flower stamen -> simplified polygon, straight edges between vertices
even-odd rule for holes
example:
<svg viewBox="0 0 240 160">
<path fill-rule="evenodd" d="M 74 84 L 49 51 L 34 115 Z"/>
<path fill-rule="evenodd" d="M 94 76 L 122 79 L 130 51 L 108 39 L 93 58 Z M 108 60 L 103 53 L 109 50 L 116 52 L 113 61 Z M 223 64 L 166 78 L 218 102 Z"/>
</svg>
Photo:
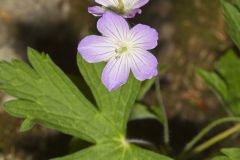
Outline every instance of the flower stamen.
<svg viewBox="0 0 240 160">
<path fill-rule="evenodd" d="M 118 60 L 122 54 L 123 54 L 128 51 L 128 47 L 122 47 L 120 48 L 115 50 L 115 52 L 117 55 L 115 57 L 116 60 Z"/>
<path fill-rule="evenodd" d="M 124 5 L 122 1 L 123 0 L 118 0 L 118 7 L 120 11 L 124 11 Z"/>
</svg>

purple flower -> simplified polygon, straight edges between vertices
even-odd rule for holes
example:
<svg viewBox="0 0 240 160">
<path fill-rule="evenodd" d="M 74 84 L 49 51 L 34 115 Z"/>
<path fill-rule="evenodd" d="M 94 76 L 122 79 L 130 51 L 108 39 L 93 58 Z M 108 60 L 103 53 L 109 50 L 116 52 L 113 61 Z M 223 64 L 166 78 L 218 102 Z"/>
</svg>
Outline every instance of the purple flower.
<svg viewBox="0 0 240 160">
<path fill-rule="evenodd" d="M 122 17 L 110 11 L 108 11 L 101 17 L 97 23 L 97 27 L 99 31 L 104 36 L 91 35 L 84 38 L 80 43 L 78 47 L 78 51 L 87 62 L 92 63 L 97 63 L 102 61 L 106 61 L 108 62 L 103 71 L 102 76 L 102 81 L 103 83 L 109 91 L 113 91 L 122 85 L 126 83 L 131 70 L 136 79 L 142 81 L 148 79 L 150 79 L 158 74 L 157 67 L 158 63 L 156 58 L 151 53 L 146 51 L 155 48 L 158 44 L 158 34 L 156 30 L 150 27 L 145 25 L 139 24 L 130 29 L 128 24 L 126 20 Z"/>
<path fill-rule="evenodd" d="M 140 14 L 142 13 L 142 10 L 140 8 L 149 2 L 149 0 L 95 0 L 95 2 L 101 4 L 102 6 L 103 7 L 98 6 L 90 7 L 88 8 L 88 12 L 94 15 L 95 16 L 102 16 L 107 10 L 111 10 L 114 11 L 119 14 L 126 18 L 134 18 L 137 13 Z"/>
</svg>

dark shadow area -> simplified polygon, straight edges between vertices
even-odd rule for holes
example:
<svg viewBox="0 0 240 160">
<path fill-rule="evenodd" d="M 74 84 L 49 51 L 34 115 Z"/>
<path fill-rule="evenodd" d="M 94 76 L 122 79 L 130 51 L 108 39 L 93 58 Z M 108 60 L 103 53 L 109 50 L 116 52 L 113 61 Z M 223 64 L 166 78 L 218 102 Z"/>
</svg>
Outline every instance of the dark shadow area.
<svg viewBox="0 0 240 160">
<path fill-rule="evenodd" d="M 63 156 L 67 154 L 68 154 L 69 146 L 69 142 L 71 138 L 70 136 L 66 136 L 66 135 L 53 132 L 51 136 L 51 134 L 44 135 L 46 136 L 40 135 L 32 135 L 26 134 L 28 135 L 24 136 L 16 142 L 16 149 L 30 155 L 32 155 L 34 160 L 45 160 L 50 159 L 56 157 Z"/>
<path fill-rule="evenodd" d="M 155 120 L 148 119 L 144 120 L 132 121 L 128 123 L 128 139 L 136 139 L 143 140 L 147 141 L 151 143 L 160 150 L 162 149 L 158 147 L 163 144 L 163 128 L 161 124 L 157 121 Z M 171 156 L 175 156 L 178 154 L 182 151 L 184 145 L 188 142 L 198 133 L 199 125 L 200 124 L 193 123 L 190 121 L 184 121 L 180 119 L 178 118 L 180 117 L 176 117 L 170 120 L 170 130 L 171 144 L 172 148 L 169 150 L 174 151 Z"/>
<path fill-rule="evenodd" d="M 45 53 L 49 54 L 56 64 L 67 73 L 70 74 L 79 74 L 76 63 L 77 46 L 79 42 L 78 35 L 78 33 L 71 28 L 71 24 L 70 26 L 66 20 L 66 22 L 62 21 L 64 22 L 59 22 L 58 24 L 50 25 L 36 26 L 32 24 L 28 24 L 20 23 L 17 24 L 18 32 L 18 38 L 21 43 L 21 46 L 24 48 L 31 47 L 39 51 L 45 52 Z"/>
</svg>

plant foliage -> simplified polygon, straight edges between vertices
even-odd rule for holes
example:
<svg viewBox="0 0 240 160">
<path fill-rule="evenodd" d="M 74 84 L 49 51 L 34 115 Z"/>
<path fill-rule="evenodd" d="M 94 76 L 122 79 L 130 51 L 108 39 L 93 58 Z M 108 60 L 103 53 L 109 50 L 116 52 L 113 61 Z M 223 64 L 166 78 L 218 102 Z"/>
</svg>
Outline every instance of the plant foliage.
<svg viewBox="0 0 240 160">
<path fill-rule="evenodd" d="M 231 148 L 227 149 L 222 149 L 222 152 L 224 155 L 213 158 L 212 160 L 239 160 L 240 158 L 240 149 L 238 148 Z"/>
<path fill-rule="evenodd" d="M 20 130 L 24 131 L 29 129 L 35 124 L 41 124 L 45 126 L 82 139 L 93 143 L 93 146 L 68 156 L 55 159 L 62 160 L 93 160 L 93 159 L 104 160 L 170 160 L 170 158 L 138 147 L 129 143 L 126 138 L 126 127 L 129 116 L 140 89 L 140 83 L 131 76 L 127 84 L 112 93 L 108 92 L 102 84 L 100 78 L 103 67 L 103 63 L 95 64 L 87 64 L 78 54 L 78 66 L 84 78 L 88 84 L 96 100 L 96 105 L 92 104 L 78 89 L 69 79 L 53 62 L 48 55 L 39 53 L 32 49 L 28 49 L 28 57 L 32 67 L 22 62 L 17 60 L 10 62 L 0 62 L 0 89 L 5 92 L 17 98 L 5 103 L 5 110 L 15 116 L 25 119 Z"/>
<path fill-rule="evenodd" d="M 220 98 L 224 104 L 225 109 L 229 112 L 230 115 L 239 116 L 240 116 L 240 75 L 240 60 L 232 50 L 229 50 L 220 60 L 216 67 L 216 71 L 214 72 L 209 72 L 199 68 L 197 69 L 199 74 L 205 81 L 214 91 Z"/>
</svg>

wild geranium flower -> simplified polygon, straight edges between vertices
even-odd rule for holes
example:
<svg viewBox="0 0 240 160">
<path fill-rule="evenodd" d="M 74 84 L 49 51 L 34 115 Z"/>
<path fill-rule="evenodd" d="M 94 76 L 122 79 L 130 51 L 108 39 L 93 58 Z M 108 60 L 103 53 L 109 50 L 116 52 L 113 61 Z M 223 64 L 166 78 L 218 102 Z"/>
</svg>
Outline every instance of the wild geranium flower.
<svg viewBox="0 0 240 160">
<path fill-rule="evenodd" d="M 78 47 L 78 51 L 87 62 L 92 63 L 97 63 L 102 61 L 106 61 L 108 62 L 103 71 L 102 76 L 102 81 L 109 91 L 112 91 L 116 89 L 120 86 L 126 83 L 131 70 L 136 79 L 142 81 L 148 79 L 150 79 L 158 74 L 157 67 L 158 63 L 156 58 L 151 53 L 147 51 L 156 47 L 158 39 L 158 34 L 156 30 L 146 25 L 139 24 L 130 29 L 128 24 L 126 20 L 122 17 L 112 12 L 108 11 L 99 19 L 97 23 L 97 27 L 99 31 L 103 36 L 91 35 L 84 38 L 80 43 Z"/>
<path fill-rule="evenodd" d="M 107 10 L 111 10 L 115 12 L 120 15 L 121 15 L 126 18 L 134 18 L 137 13 L 140 14 L 142 13 L 142 10 L 140 8 L 149 2 L 149 0 L 95 0 L 95 2 L 102 5 L 102 7 L 98 6 L 90 7 L 88 9 L 89 13 L 93 14 L 95 16 L 102 16 Z"/>
</svg>

